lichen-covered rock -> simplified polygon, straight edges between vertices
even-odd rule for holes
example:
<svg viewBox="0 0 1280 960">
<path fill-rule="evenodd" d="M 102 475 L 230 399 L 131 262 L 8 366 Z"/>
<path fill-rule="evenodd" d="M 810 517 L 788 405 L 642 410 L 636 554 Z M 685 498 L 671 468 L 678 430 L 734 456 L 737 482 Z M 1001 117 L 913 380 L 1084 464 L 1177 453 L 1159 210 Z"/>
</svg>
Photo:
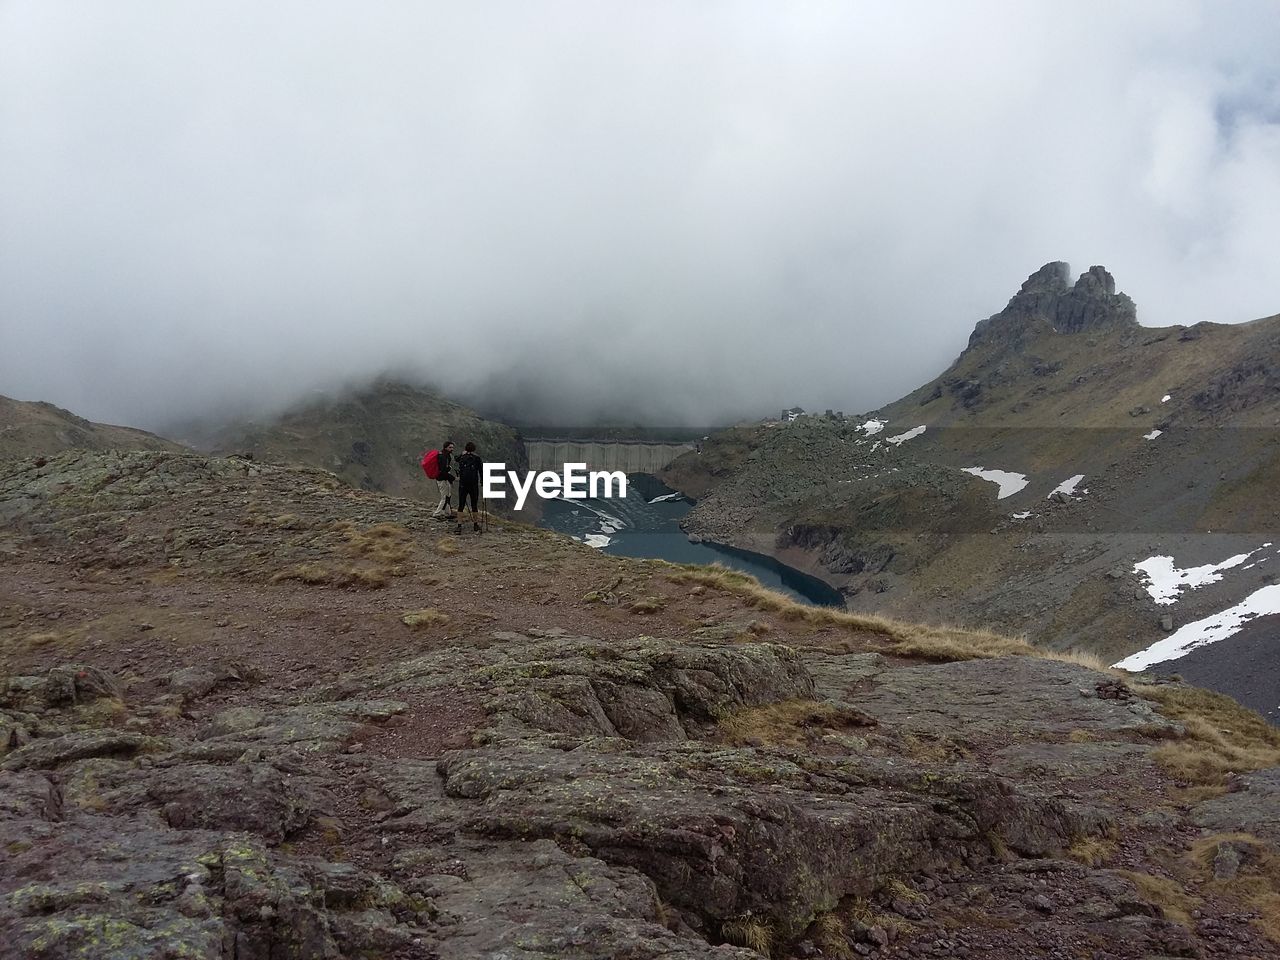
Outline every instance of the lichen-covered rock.
<svg viewBox="0 0 1280 960">
<path fill-rule="evenodd" d="M 47 769 L 84 758 L 131 756 L 141 751 L 158 749 L 163 742 L 137 733 L 109 730 L 78 731 L 51 738 L 38 739 L 8 754 L 0 763 L 0 767 L 9 770 L 32 769 Z"/>
</svg>

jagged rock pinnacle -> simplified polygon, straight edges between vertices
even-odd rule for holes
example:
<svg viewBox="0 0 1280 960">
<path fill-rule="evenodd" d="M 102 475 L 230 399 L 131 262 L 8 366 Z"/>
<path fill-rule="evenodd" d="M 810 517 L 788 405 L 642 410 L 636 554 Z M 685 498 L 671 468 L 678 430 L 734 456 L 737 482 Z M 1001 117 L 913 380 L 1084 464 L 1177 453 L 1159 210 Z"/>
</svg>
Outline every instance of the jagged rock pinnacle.
<svg viewBox="0 0 1280 960">
<path fill-rule="evenodd" d="M 1014 343 L 1033 320 L 1047 320 L 1057 332 L 1071 334 L 1089 330 L 1097 330 L 1136 325 L 1136 306 L 1126 294 L 1117 293 L 1114 278 L 1103 266 L 1093 265 L 1077 279 L 1074 285 L 1069 285 L 1070 266 L 1061 260 L 1046 264 L 1032 273 L 1002 311 L 977 324 L 970 339 L 970 346 L 998 337 Z"/>
</svg>

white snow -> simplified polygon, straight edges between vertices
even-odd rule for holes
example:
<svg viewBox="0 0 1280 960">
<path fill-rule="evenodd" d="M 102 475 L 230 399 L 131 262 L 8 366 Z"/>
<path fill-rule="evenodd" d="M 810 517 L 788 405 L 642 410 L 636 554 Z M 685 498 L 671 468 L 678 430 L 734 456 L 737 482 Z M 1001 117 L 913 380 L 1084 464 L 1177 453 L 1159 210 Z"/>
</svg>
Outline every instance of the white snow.
<svg viewBox="0 0 1280 960">
<path fill-rule="evenodd" d="M 1147 440 L 1153 440 L 1161 435 L 1163 431 L 1159 429 L 1154 429 L 1148 433 L 1143 435 L 1143 438 Z"/>
<path fill-rule="evenodd" d="M 678 492 L 673 492 L 673 493 L 656 497 L 647 502 L 651 504 L 678 499 L 682 498 L 684 495 Z"/>
<path fill-rule="evenodd" d="M 898 446 L 907 441 L 924 433 L 926 430 L 926 425 L 920 425 L 896 436 L 887 438 L 885 442 Z"/>
<path fill-rule="evenodd" d="M 563 495 L 555 498 L 573 503 L 578 507 L 595 514 L 600 518 L 599 533 L 585 535 L 581 541 L 591 548 L 602 548 L 612 542 L 612 535 L 625 528 L 628 524 L 623 519 L 579 500 L 569 501 Z M 579 511 L 573 510 L 575 515 Z"/>
<path fill-rule="evenodd" d="M 1114 664 L 1118 668 L 1131 671 L 1140 671 L 1151 665 L 1179 658 L 1197 648 L 1228 638 L 1237 632 L 1250 620 L 1259 616 L 1280 614 L 1280 584 L 1272 584 L 1261 588 L 1234 606 L 1204 619 L 1187 624 L 1149 647 Z"/>
<path fill-rule="evenodd" d="M 1084 475 L 1080 474 L 1071 477 L 1061 483 L 1051 491 L 1047 498 L 1052 496 L 1057 493 L 1061 492 L 1070 496 L 1074 494 L 1076 486 L 1084 479 Z"/>
<path fill-rule="evenodd" d="M 1024 511 L 1012 514 L 1011 513 L 1011 518 L 1019 520 L 1023 520 L 1031 517 L 1032 515 L 1031 511 Z"/>
<path fill-rule="evenodd" d="M 1145 575 L 1147 582 L 1145 589 L 1157 604 L 1174 604 L 1179 598 L 1179 593 L 1185 589 L 1193 589 L 1223 580 L 1223 571 L 1237 567 L 1270 544 L 1265 543 L 1263 547 L 1230 557 L 1220 563 L 1188 568 L 1178 568 L 1170 556 L 1154 556 L 1135 564 L 1134 570 Z"/>
<path fill-rule="evenodd" d="M 1160 402 L 1163 404 L 1171 400 L 1171 395 L 1167 394 L 1162 397 Z"/>
<path fill-rule="evenodd" d="M 866 436 L 872 436 L 882 431 L 886 425 L 886 421 L 873 418 L 872 417 L 857 427 L 864 432 Z"/>
<path fill-rule="evenodd" d="M 1025 487 L 1029 482 L 1027 476 L 1017 473 L 979 467 L 972 467 L 968 468 L 962 468 L 962 472 L 973 475 L 997 484 L 999 489 L 996 499 L 1003 499 L 1016 493 Z"/>
</svg>

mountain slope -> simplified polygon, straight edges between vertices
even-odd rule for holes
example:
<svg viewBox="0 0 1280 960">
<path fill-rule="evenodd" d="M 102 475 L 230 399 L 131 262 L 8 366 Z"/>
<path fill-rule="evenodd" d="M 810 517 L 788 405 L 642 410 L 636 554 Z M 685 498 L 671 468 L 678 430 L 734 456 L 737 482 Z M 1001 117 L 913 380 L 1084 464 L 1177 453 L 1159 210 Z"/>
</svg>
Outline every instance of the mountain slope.
<svg viewBox="0 0 1280 960">
<path fill-rule="evenodd" d="M 473 411 L 426 390 L 385 379 L 363 389 L 337 395 L 326 395 L 300 405 L 277 417 L 261 422 L 241 422 L 192 428 L 195 447 L 213 453 L 239 453 L 270 462 L 307 464 L 331 471 L 355 487 L 406 496 L 435 496 L 434 489 L 427 491 L 420 466 L 422 451 L 440 446 L 447 439 L 454 439 L 459 454 L 465 441 L 475 441 L 484 459 L 506 462 L 511 470 L 522 466 L 527 458 L 514 428 L 483 418 Z"/>
<path fill-rule="evenodd" d="M 94 423 L 49 403 L 20 401 L 0 395 L 0 459 L 11 459 L 39 456 L 51 456 L 69 449 L 95 450 L 182 450 L 181 445 L 144 431 L 131 428 Z"/>
<path fill-rule="evenodd" d="M 442 536 L 428 505 L 350 488 L 322 470 L 172 453 L 76 454 L 0 465 L 0 960 L 151 956 L 235 957 L 454 958 L 749 960 L 754 957 L 1087 956 L 1275 956 L 1279 939 L 1275 770 L 1280 734 L 1228 700 L 1176 683 L 1131 687 L 1112 674 L 1043 656 L 1017 640 L 799 607 L 725 571 L 608 557 L 543 530 L 499 520 L 487 536 Z"/>
<path fill-rule="evenodd" d="M 1237 325 L 1149 328 L 1137 325 L 1134 306 L 1099 266 L 1069 284 L 1063 264 L 1049 264 L 1031 276 L 1003 310 L 978 324 L 965 351 L 943 375 L 873 414 L 841 422 L 814 417 L 741 429 L 703 444 L 703 453 L 676 460 L 663 479 L 702 498 L 688 521 L 692 534 L 771 552 L 826 578 L 845 591 L 851 609 L 897 613 L 910 609 L 972 625 L 989 624 L 1060 649 L 1081 646 L 1115 661 L 1155 642 L 1166 632 L 1225 610 L 1269 583 L 1277 561 L 1263 545 L 1280 539 L 1280 316 Z M 1245 553 L 1250 559 L 1165 603 L 1138 564 L 1167 555 L 1177 571 L 1215 564 Z"/>
</svg>

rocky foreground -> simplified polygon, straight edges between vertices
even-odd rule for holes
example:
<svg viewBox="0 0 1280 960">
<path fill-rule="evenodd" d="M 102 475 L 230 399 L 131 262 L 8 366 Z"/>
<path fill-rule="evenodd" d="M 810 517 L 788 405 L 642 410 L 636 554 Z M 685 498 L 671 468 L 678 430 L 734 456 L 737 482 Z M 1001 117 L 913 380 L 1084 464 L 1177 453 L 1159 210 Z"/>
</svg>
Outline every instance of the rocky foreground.
<svg viewBox="0 0 1280 960">
<path fill-rule="evenodd" d="M 169 453 L 67 455 L 0 467 L 0 958 L 426 958 L 977 957 L 1010 958 L 1280 957 L 1280 735 L 1226 699 L 1171 682 L 1139 688 L 1085 665 L 1041 657 L 1018 641 L 799 608 L 725 572 L 616 560 L 535 529 L 502 523 L 483 536 L 454 536 L 417 503 L 349 489 L 325 472 Z"/>
</svg>

